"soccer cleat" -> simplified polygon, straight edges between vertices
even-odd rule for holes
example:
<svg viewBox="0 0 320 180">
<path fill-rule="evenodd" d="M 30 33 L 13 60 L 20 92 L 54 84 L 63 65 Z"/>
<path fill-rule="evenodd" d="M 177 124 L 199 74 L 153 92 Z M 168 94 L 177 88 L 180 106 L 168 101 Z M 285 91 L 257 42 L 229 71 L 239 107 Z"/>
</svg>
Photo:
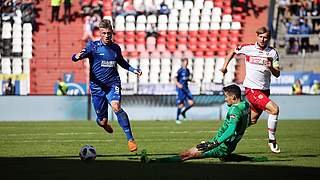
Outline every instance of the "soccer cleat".
<svg viewBox="0 0 320 180">
<path fill-rule="evenodd" d="M 150 162 L 150 158 L 148 157 L 147 152 L 144 148 L 141 152 L 140 159 L 141 162 L 144 163 L 149 163 Z"/>
<path fill-rule="evenodd" d="M 134 140 L 129 140 L 128 143 L 128 148 L 130 151 L 131 152 L 136 152 L 138 148 L 137 149 L 137 145 Z"/>
<path fill-rule="evenodd" d="M 181 114 L 183 117 L 183 121 L 184 121 L 188 120 L 186 119 L 186 115 L 185 112 L 182 112 Z"/>
<path fill-rule="evenodd" d="M 181 124 L 182 122 L 180 120 L 176 120 L 176 124 Z"/>
<path fill-rule="evenodd" d="M 272 152 L 277 154 L 280 153 L 280 149 L 277 143 L 276 144 L 276 140 L 269 140 L 269 143 L 268 144 Z"/>
<path fill-rule="evenodd" d="M 113 133 L 113 128 L 108 124 L 102 126 L 106 132 L 111 133 Z"/>
</svg>

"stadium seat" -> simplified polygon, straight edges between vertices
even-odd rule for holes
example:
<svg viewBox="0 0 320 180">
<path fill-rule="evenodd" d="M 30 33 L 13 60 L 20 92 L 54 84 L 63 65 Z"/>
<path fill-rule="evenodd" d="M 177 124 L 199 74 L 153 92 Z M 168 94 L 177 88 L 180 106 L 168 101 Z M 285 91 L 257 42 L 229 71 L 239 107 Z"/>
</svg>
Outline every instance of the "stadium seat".
<svg viewBox="0 0 320 180">
<path fill-rule="evenodd" d="M 115 25 L 120 24 L 125 24 L 125 17 L 123 16 L 118 15 L 120 16 L 116 16 L 115 21 Z"/>
<path fill-rule="evenodd" d="M 131 23 L 135 23 L 135 16 L 131 15 L 129 15 L 125 17 L 125 21 L 126 23 L 130 22 Z"/>
<path fill-rule="evenodd" d="M 15 74 L 21 74 L 22 72 L 22 62 L 21 58 L 13 58 L 12 63 L 12 73 Z"/>
<path fill-rule="evenodd" d="M 23 26 L 23 32 L 27 31 L 28 32 L 32 32 L 32 24 L 30 23 L 24 23 Z"/>
<path fill-rule="evenodd" d="M 214 6 L 213 1 L 209 1 L 207 0 L 205 1 L 204 2 L 204 7 L 206 8 L 210 8 L 211 10 Z"/>
<path fill-rule="evenodd" d="M 150 24 L 154 23 L 155 25 L 157 22 L 157 16 L 152 14 L 151 16 L 150 14 L 147 18 L 147 23 Z"/>
<path fill-rule="evenodd" d="M 232 22 L 231 25 L 231 29 L 234 30 L 240 30 L 241 28 L 241 23 L 239 22 Z"/>
<path fill-rule="evenodd" d="M 138 24 L 144 24 L 148 21 L 147 20 L 145 15 L 141 15 L 137 16 L 136 24 L 137 23 Z"/>
<path fill-rule="evenodd" d="M 200 16 L 198 15 L 191 15 L 190 19 L 190 23 L 195 24 L 197 23 L 197 25 L 200 21 Z"/>
<path fill-rule="evenodd" d="M 207 23 L 211 22 L 211 20 L 210 15 L 201 15 L 201 21 L 199 22 L 203 23 Z"/>
<path fill-rule="evenodd" d="M 174 3 L 174 9 L 180 10 L 183 9 L 183 2 L 178 0 L 175 0 Z"/>
<path fill-rule="evenodd" d="M 18 57 L 16 56 L 21 56 L 22 54 L 22 48 L 21 44 L 16 44 L 12 46 L 12 55 Z M 32 45 L 31 46 L 32 48 Z"/>
<path fill-rule="evenodd" d="M 4 74 L 11 74 L 11 62 L 10 58 L 2 57 L 1 62 L 1 73 Z"/>
<path fill-rule="evenodd" d="M 158 18 L 158 23 L 160 24 L 164 24 L 168 23 L 168 16 L 166 15 L 159 15 Z"/>
<path fill-rule="evenodd" d="M 211 18 L 211 22 L 216 23 L 220 23 L 221 21 L 221 16 L 219 15 L 212 15 Z"/>
<path fill-rule="evenodd" d="M 202 9 L 203 8 L 204 0 L 195 0 L 194 3 L 194 9 Z"/>
<path fill-rule="evenodd" d="M 221 16 L 222 13 L 221 8 L 217 7 L 214 7 L 212 10 L 212 16 Z"/>
<path fill-rule="evenodd" d="M 222 67 L 224 63 L 224 58 L 216 58 L 215 68 L 214 81 L 216 83 L 222 83 L 223 81 L 223 75 L 221 71 L 220 70 Z"/>
<path fill-rule="evenodd" d="M 226 14 L 222 16 L 222 22 L 232 23 L 230 22 L 232 22 L 232 15 L 228 14 Z"/>
<path fill-rule="evenodd" d="M 193 2 L 194 1 L 184 1 L 184 9 L 192 9 L 194 7 Z"/>
<path fill-rule="evenodd" d="M 23 59 L 23 73 L 30 73 L 30 59 Z"/>
</svg>

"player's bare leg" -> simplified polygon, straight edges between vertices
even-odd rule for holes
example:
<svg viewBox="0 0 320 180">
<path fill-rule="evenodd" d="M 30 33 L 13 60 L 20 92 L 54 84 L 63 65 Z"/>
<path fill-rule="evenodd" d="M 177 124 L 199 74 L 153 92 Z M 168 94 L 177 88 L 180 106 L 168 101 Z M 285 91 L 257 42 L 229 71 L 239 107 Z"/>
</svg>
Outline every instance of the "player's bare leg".
<svg viewBox="0 0 320 180">
<path fill-rule="evenodd" d="M 127 137 L 128 143 L 128 149 L 132 152 L 136 152 L 137 150 L 137 145 L 135 141 L 134 140 L 132 133 L 128 116 L 126 112 L 121 108 L 120 101 L 111 101 L 111 104 L 112 108 L 116 115 L 118 120 L 119 125 L 120 125 Z"/>
<path fill-rule="evenodd" d="M 252 110 L 251 111 L 251 120 L 250 125 L 254 125 L 258 122 L 257 121 L 259 118 L 261 114 L 256 112 Z"/>
<path fill-rule="evenodd" d="M 112 129 L 111 125 L 108 124 L 108 119 L 107 118 L 103 118 L 100 122 L 101 127 L 103 127 L 105 131 L 109 133 L 113 133 L 113 127 Z"/>
<path fill-rule="evenodd" d="M 275 103 L 272 101 L 271 101 L 267 103 L 266 107 L 266 111 L 269 115 L 268 120 L 268 126 L 269 142 L 268 144 L 270 148 L 273 153 L 280 153 L 280 149 L 276 141 L 276 137 L 275 135 L 277 126 L 279 110 L 279 106 Z"/>
</svg>

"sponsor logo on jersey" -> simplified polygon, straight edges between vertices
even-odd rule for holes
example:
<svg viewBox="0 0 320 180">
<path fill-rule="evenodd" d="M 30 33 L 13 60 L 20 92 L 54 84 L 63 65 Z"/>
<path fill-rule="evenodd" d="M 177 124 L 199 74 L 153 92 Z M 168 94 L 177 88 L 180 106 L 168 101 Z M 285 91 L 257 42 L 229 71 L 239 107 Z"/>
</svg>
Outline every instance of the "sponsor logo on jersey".
<svg viewBox="0 0 320 180">
<path fill-rule="evenodd" d="M 116 67 L 116 61 L 101 61 L 101 67 Z"/>
<path fill-rule="evenodd" d="M 246 61 L 250 63 L 255 64 L 264 65 L 267 60 L 268 60 L 267 57 L 253 56 L 246 56 Z"/>
<path fill-rule="evenodd" d="M 258 97 L 259 99 L 263 99 L 263 95 L 260 94 Z"/>
</svg>

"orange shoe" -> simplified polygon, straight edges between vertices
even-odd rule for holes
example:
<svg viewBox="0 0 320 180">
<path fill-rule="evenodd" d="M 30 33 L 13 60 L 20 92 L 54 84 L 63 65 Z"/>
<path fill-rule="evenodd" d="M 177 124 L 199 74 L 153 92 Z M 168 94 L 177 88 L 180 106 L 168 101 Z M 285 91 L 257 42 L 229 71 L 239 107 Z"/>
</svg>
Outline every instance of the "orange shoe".
<svg viewBox="0 0 320 180">
<path fill-rule="evenodd" d="M 128 147 L 131 153 L 132 152 L 136 152 L 137 150 L 137 145 L 134 140 L 129 140 L 128 143 Z"/>
<path fill-rule="evenodd" d="M 102 126 L 106 132 L 111 133 L 113 133 L 113 129 L 109 124 L 105 124 L 107 125 Z"/>
</svg>

